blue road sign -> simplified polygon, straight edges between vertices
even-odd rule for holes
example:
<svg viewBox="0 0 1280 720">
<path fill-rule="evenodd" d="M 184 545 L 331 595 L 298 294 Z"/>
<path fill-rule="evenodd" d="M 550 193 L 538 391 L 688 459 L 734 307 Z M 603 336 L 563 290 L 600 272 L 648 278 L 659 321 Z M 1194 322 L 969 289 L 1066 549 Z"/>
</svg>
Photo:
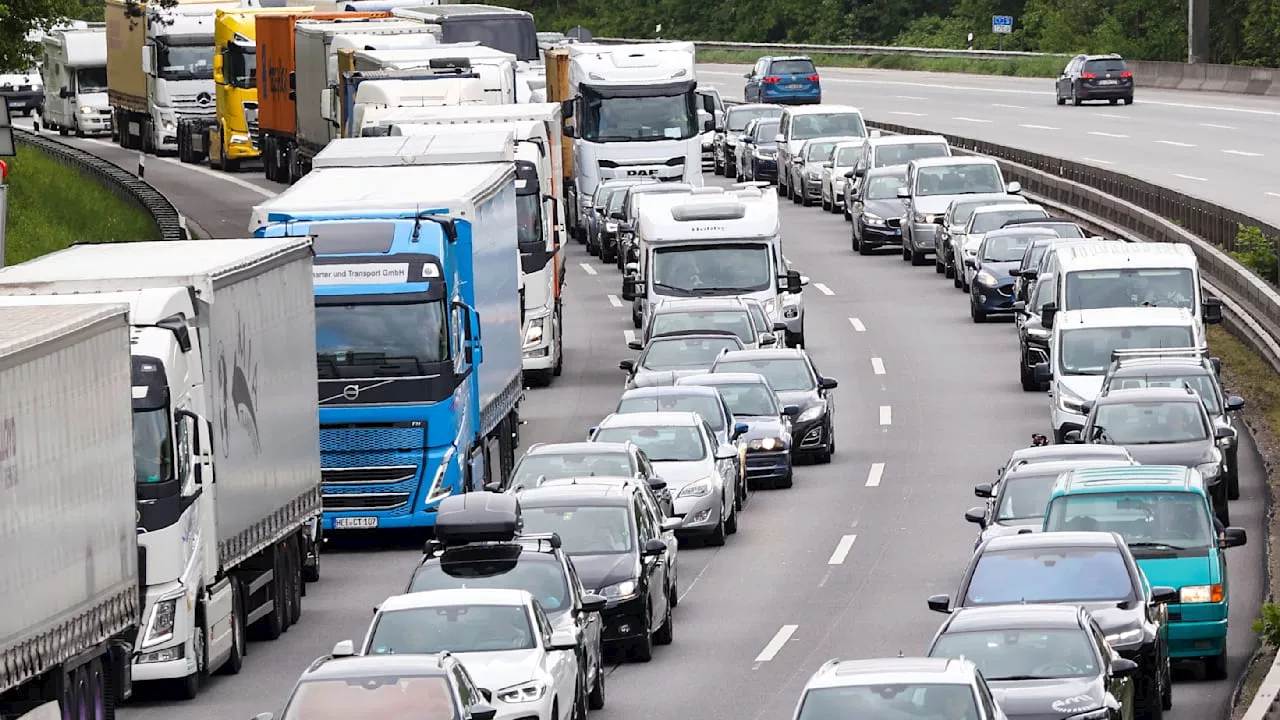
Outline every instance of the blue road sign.
<svg viewBox="0 0 1280 720">
<path fill-rule="evenodd" d="M 992 17 L 992 32 L 998 34 L 1011 34 L 1013 27 L 1013 16 L 1006 16 L 996 15 Z"/>
</svg>

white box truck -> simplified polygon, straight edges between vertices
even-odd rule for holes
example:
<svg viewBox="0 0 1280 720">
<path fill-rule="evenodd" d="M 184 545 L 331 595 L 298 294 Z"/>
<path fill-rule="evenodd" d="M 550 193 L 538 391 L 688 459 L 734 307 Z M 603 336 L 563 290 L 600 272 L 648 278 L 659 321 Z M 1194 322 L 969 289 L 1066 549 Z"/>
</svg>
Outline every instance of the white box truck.
<svg viewBox="0 0 1280 720">
<path fill-rule="evenodd" d="M 76 306 L 0 308 L 0 508 L 0 718 L 37 717 L 51 712 L 54 717 L 94 717 L 94 708 L 105 707 L 109 715 L 116 700 L 129 697 L 129 662 L 140 620 L 139 556 L 135 520 L 127 307 L 119 304 L 84 304 Z"/>
<path fill-rule="evenodd" d="M 311 246 L 308 238 L 82 244 L 0 271 L 0 306 L 117 302 L 127 304 L 132 331 L 131 364 L 134 480 L 130 496 L 136 496 L 137 538 L 144 551 L 145 604 L 131 672 L 135 681 L 169 681 L 189 698 L 198 692 L 202 676 L 220 668 L 232 673 L 240 670 L 247 630 L 272 640 L 300 616 L 304 579 L 318 575 L 317 543 L 320 530 L 320 473 Z M 78 372 L 55 375 L 62 383 Z"/>
</svg>

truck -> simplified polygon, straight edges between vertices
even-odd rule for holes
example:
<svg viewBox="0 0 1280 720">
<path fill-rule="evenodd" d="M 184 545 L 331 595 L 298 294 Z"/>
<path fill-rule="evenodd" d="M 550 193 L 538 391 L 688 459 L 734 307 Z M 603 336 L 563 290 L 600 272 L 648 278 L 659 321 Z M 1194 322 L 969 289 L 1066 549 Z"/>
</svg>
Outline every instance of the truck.
<svg viewBox="0 0 1280 720">
<path fill-rule="evenodd" d="M 471 67 L 467 58 L 442 58 L 428 62 L 424 61 L 418 69 L 351 71 L 353 54 L 346 52 L 339 56 L 341 71 L 340 91 L 342 96 L 342 137 L 362 137 L 370 127 L 386 129 L 381 120 L 401 109 L 417 109 L 459 105 L 485 105 L 500 102 L 503 98 L 501 93 L 488 92 L 485 80 Z"/>
<path fill-rule="evenodd" d="M 135 529 L 133 439 L 130 414 L 129 331 L 125 304 L 84 304 L 73 307 L 30 306 L 0 309 L 0 449 L 0 502 L 6 517 L 0 525 L 0 650 L 0 717 L 95 717 L 111 717 L 116 701 L 130 697 L 129 664 L 140 622 L 139 548 Z"/>
<path fill-rule="evenodd" d="M 43 73 L 47 81 L 44 87 L 44 103 L 35 126 L 57 131 L 64 136 L 73 133 L 79 137 L 109 133 L 112 129 L 112 113 L 107 96 L 107 34 L 105 23 L 96 23 L 83 29 L 63 29 L 51 31 L 42 41 Z"/>
<path fill-rule="evenodd" d="M 259 16 L 256 23 L 257 38 L 256 55 L 259 77 L 258 96 L 259 146 L 265 178 L 274 182 L 291 183 L 297 179 L 296 132 L 295 51 L 295 25 L 300 18 L 318 22 L 359 22 L 365 20 L 391 18 L 390 14 L 385 12 L 351 13 L 337 12 L 311 13 L 305 8 L 290 7 L 288 14 Z"/>
<path fill-rule="evenodd" d="M 500 6 L 460 3 L 437 3 L 422 2 L 418 7 L 397 7 L 390 10 L 395 16 L 418 20 L 439 29 L 441 43 L 475 42 L 492 49 L 514 55 L 516 59 L 516 78 L 517 102 L 533 102 L 533 92 L 545 86 L 545 75 L 533 16 L 528 12 Z"/>
<path fill-rule="evenodd" d="M 415 138 L 366 138 L 337 140 L 326 155 L 346 155 L 345 167 L 319 167 L 284 193 L 253 209 L 255 236 L 309 235 L 315 238 L 315 292 L 325 530 L 360 531 L 433 527 L 439 502 L 452 494 L 482 490 L 486 483 L 507 479 L 514 465 L 522 397 L 516 182 L 513 133 L 477 130 L 454 140 L 408 151 L 394 143 Z"/>
<path fill-rule="evenodd" d="M 216 10 L 240 8 L 239 2 L 206 2 L 179 0 L 171 7 L 152 6 L 132 0 L 107 0 L 105 10 L 107 33 L 107 74 L 108 100 L 112 110 L 112 137 L 122 148 L 141 150 L 148 153 L 177 151 L 177 123 L 182 119 L 214 117 L 215 112 L 213 69 L 214 44 L 213 21 Z"/>
<path fill-rule="evenodd" d="M 573 44 L 566 46 L 568 78 L 567 89 L 562 82 L 558 90 L 569 92 L 563 115 L 573 123 L 564 133 L 572 139 L 574 162 L 569 200 L 577 215 L 574 228 L 583 240 L 597 183 L 614 178 L 650 178 L 702 186 L 700 135 L 714 129 L 714 118 L 703 112 L 696 91 L 694 44 L 685 42 L 658 42 L 628 45 Z M 557 81 L 548 76 L 548 91 Z"/>
<path fill-rule="evenodd" d="M 276 8 L 254 8 L 231 11 L 217 9 L 214 21 L 214 52 L 212 73 L 215 86 L 215 116 L 211 118 L 197 117 L 179 119 L 177 131 L 178 159 L 185 163 L 198 163 L 207 159 L 211 168 L 237 172 L 243 162 L 260 158 L 258 113 L 256 19 L 262 15 L 286 12 Z M 309 8 L 297 8 L 291 12 L 305 11 Z"/>
<path fill-rule="evenodd" d="M 481 79 L 484 90 L 490 97 L 488 104 L 515 104 L 519 97 L 515 55 L 473 43 L 442 44 L 429 48 L 412 50 L 402 49 L 359 50 L 352 52 L 350 63 L 354 70 L 362 72 L 378 71 L 435 69 L 440 72 L 451 68 L 474 73 Z"/>
<path fill-rule="evenodd" d="M 312 250 L 306 237 L 273 240 L 245 239 L 77 245 L 0 271 L 0 307 L 116 303 L 128 305 L 129 357 L 118 357 L 119 372 L 131 374 L 132 461 L 133 477 L 118 501 L 130 500 L 129 530 L 143 550 L 143 620 L 131 641 L 132 681 L 169 683 L 186 699 L 197 695 L 203 676 L 217 670 L 239 672 L 249 633 L 273 640 L 300 617 L 304 581 L 319 577 L 320 465 L 312 351 L 315 335 L 310 279 Z M 105 374 L 86 370 L 86 362 L 63 363 L 77 372 L 56 372 L 59 392 L 46 391 L 45 398 L 62 397 L 66 383 Z M 80 448 L 63 456 L 93 458 L 95 471 L 119 465 Z"/>
<path fill-rule="evenodd" d="M 562 216 L 565 208 L 560 151 L 561 129 L 560 106 L 554 103 L 530 104 L 426 108 L 411 122 L 395 122 L 390 129 L 392 135 L 433 134 L 442 126 L 459 127 L 478 126 L 511 128 L 516 137 L 517 211 L 520 224 L 519 245 L 524 294 L 522 365 L 526 382 L 546 386 L 561 373 L 563 362 L 563 327 L 562 294 L 565 271 L 563 246 L 566 238 Z"/>
</svg>

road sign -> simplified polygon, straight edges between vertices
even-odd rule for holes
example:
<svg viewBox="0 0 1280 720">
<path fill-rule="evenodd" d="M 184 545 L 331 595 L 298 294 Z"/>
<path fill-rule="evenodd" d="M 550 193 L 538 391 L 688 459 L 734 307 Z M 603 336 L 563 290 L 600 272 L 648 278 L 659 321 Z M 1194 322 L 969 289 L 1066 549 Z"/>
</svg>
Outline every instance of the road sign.
<svg viewBox="0 0 1280 720">
<path fill-rule="evenodd" d="M 1006 16 L 996 15 L 992 17 L 992 32 L 998 34 L 1011 34 L 1013 27 L 1013 16 Z"/>
</svg>

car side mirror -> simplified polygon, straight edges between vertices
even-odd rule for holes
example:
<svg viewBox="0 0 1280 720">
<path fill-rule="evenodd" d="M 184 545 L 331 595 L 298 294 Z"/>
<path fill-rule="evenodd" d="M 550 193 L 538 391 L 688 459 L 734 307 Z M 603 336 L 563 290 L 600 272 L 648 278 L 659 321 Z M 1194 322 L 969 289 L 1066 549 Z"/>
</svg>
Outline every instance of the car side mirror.
<svg viewBox="0 0 1280 720">
<path fill-rule="evenodd" d="M 738 457 L 738 451 L 729 445 L 722 444 L 716 451 L 714 455 L 715 459 L 720 460 L 724 460 L 733 459 Z"/>
<path fill-rule="evenodd" d="M 1026 302 L 1020 300 L 1013 303 L 1012 308 L 1016 313 L 1027 314 Z"/>
<path fill-rule="evenodd" d="M 633 372 L 635 367 L 635 360 L 624 360 L 619 362 L 619 368 L 624 371 L 629 372 Z"/>
<path fill-rule="evenodd" d="M 349 657 L 355 655 L 354 643 L 350 640 L 343 640 L 335 644 L 332 649 L 330 654 L 334 657 Z M 373 611 L 377 611 L 376 605 Z"/>
<path fill-rule="evenodd" d="M 906 199 L 910 197 L 910 193 L 907 187 L 899 187 L 896 192 L 896 196 L 901 199 Z"/>
<path fill-rule="evenodd" d="M 834 163 L 830 161 L 829 161 L 822 163 L 822 168 L 827 168 L 829 169 L 834 167 Z"/>
<path fill-rule="evenodd" d="M 1078 430 L 1069 430 L 1064 435 L 1064 442 L 1068 444 L 1082 444 L 1082 432 Z"/>
<path fill-rule="evenodd" d="M 854 171 L 852 170 L 851 170 L 844 172 L 843 177 L 847 179 L 851 179 L 855 177 Z"/>
<path fill-rule="evenodd" d="M 855 177 L 861 178 L 865 176 L 866 172 L 866 168 L 862 167 L 856 167 L 853 171 Z"/>
<path fill-rule="evenodd" d="M 1237 396 L 1229 396 L 1226 400 L 1225 407 L 1228 412 L 1233 412 L 1241 410 L 1245 407 L 1246 401 L 1243 397 Z"/>
<path fill-rule="evenodd" d="M 1223 306 L 1220 298 L 1206 298 L 1202 304 L 1202 311 L 1205 324 L 1219 324 L 1223 322 Z"/>
<path fill-rule="evenodd" d="M 629 349 L 640 351 L 643 350 L 643 343 L 637 340 L 634 340 L 627 343 Z"/>
<path fill-rule="evenodd" d="M 1020 183 L 1016 181 L 1008 183 L 1007 188 L 1007 192 L 1010 194 L 1018 194 L 1022 192 L 1022 187 Z"/>
<path fill-rule="evenodd" d="M 562 132 L 563 136 L 571 139 L 576 138 L 576 133 L 574 127 L 570 125 L 567 125 L 562 128 Z"/>
<path fill-rule="evenodd" d="M 774 138 L 774 142 L 780 145 L 785 143 L 785 137 L 781 134 L 777 134 Z"/>
<path fill-rule="evenodd" d="M 472 706 L 468 713 L 469 720 L 493 720 L 497 714 L 497 709 L 487 703 L 478 703 Z"/>
<path fill-rule="evenodd" d="M 1247 533 L 1245 529 L 1240 527 L 1227 527 L 1223 532 L 1222 536 L 1219 540 L 1219 547 L 1224 549 L 1242 546 L 1247 544 Z"/>
<path fill-rule="evenodd" d="M 751 79 L 753 76 L 751 72 L 747 72 L 742 76 L 746 79 Z"/>
<path fill-rule="evenodd" d="M 835 378 L 824 377 L 819 379 L 818 387 L 822 390 L 835 390 L 838 386 L 838 382 Z"/>
<path fill-rule="evenodd" d="M 657 538 L 653 538 L 645 542 L 643 550 L 643 554 L 649 557 L 661 555 L 668 550 L 666 543 L 662 540 Z"/>
<path fill-rule="evenodd" d="M 783 408 L 783 414 L 789 417 L 793 418 L 799 415 L 801 411 L 800 406 L 796 405 L 788 405 Z"/>
<path fill-rule="evenodd" d="M 1221 375 L 1222 361 L 1220 357 L 1210 357 L 1210 363 L 1214 371 L 1215 375 Z"/>
<path fill-rule="evenodd" d="M 943 613 L 951 613 L 950 602 L 950 597 L 947 595 L 935 595 L 928 598 L 927 604 L 931 611 Z"/>
<path fill-rule="evenodd" d="M 772 346 L 776 344 L 777 340 L 776 336 L 770 335 L 765 335 L 760 338 L 759 343 L 760 346 Z"/>
<path fill-rule="evenodd" d="M 1080 403 L 1081 410 L 1081 414 L 1088 416 L 1096 403 L 1093 401 L 1084 401 Z"/>
<path fill-rule="evenodd" d="M 64 86 L 60 88 L 58 95 L 61 99 L 66 99 L 72 96 L 68 88 L 69 87 Z"/>
<path fill-rule="evenodd" d="M 778 321 L 780 322 L 774 322 L 771 329 L 776 332 L 785 332 L 788 327 L 785 322 Z"/>
<path fill-rule="evenodd" d="M 502 487 L 502 483 L 496 481 L 484 485 L 483 488 L 486 491 L 492 493 L 501 493 L 503 489 Z"/>
<path fill-rule="evenodd" d="M 749 426 L 745 423 L 735 423 L 731 436 L 735 440 L 745 434 L 749 431 Z"/>
<path fill-rule="evenodd" d="M 1041 382 L 1042 383 L 1051 381 L 1052 377 L 1051 371 L 1048 362 L 1040 362 L 1035 364 L 1033 370 L 1033 374 L 1037 382 Z"/>
<path fill-rule="evenodd" d="M 1139 666 L 1135 661 L 1121 657 L 1115 657 L 1111 660 L 1110 667 L 1110 672 L 1115 677 L 1127 677 L 1133 675 L 1138 670 Z"/>
<path fill-rule="evenodd" d="M 965 267 L 972 269 L 976 269 L 977 267 L 976 259 L 971 257 L 967 257 L 963 260 Z"/>
<path fill-rule="evenodd" d="M 607 604 L 607 598 L 593 593 L 585 593 L 581 599 L 581 608 L 583 612 L 591 613 L 592 612 L 599 612 L 603 610 Z"/>
<path fill-rule="evenodd" d="M 586 436 L 587 440 L 590 440 L 598 428 L 594 426 L 587 429 Z"/>
<path fill-rule="evenodd" d="M 1051 302 L 1044 305 L 1041 310 L 1041 325 L 1046 329 L 1052 329 L 1058 308 L 1056 302 Z"/>
<path fill-rule="evenodd" d="M 1014 268 L 1009 270 L 1008 269 L 1008 274 L 1012 277 L 1020 277 L 1023 271 L 1019 268 Z"/>
<path fill-rule="evenodd" d="M 1229 427 L 1218 427 L 1215 431 L 1215 439 L 1220 440 L 1230 438 L 1235 435 L 1235 431 Z"/>
<path fill-rule="evenodd" d="M 993 497 L 993 485 L 989 483 L 982 483 L 974 486 L 974 493 L 976 497 L 989 499 Z"/>
<path fill-rule="evenodd" d="M 1180 602 L 1180 592 L 1175 588 L 1167 586 L 1155 586 L 1151 588 L 1152 596 L 1152 602 L 1157 605 L 1172 604 L 1176 604 Z"/>
<path fill-rule="evenodd" d="M 566 629 L 553 632 L 551 638 L 551 642 L 547 649 L 559 651 L 569 651 L 576 650 L 579 642 L 579 638 L 576 631 Z"/>
<path fill-rule="evenodd" d="M 493 694 L 491 689 L 486 688 L 478 688 L 478 690 L 487 702 L 491 702 Z"/>
<path fill-rule="evenodd" d="M 661 529 L 665 532 L 678 530 L 683 524 L 683 518 L 677 517 L 670 517 L 662 519 Z"/>
<path fill-rule="evenodd" d="M 638 263 L 626 263 L 624 266 L 624 272 L 629 275 L 634 275 L 638 274 L 639 266 L 638 268 Z"/>
<path fill-rule="evenodd" d="M 966 511 L 963 518 L 968 522 L 976 524 L 985 529 L 986 525 L 986 512 L 985 508 L 979 507 L 974 507 Z"/>
</svg>

